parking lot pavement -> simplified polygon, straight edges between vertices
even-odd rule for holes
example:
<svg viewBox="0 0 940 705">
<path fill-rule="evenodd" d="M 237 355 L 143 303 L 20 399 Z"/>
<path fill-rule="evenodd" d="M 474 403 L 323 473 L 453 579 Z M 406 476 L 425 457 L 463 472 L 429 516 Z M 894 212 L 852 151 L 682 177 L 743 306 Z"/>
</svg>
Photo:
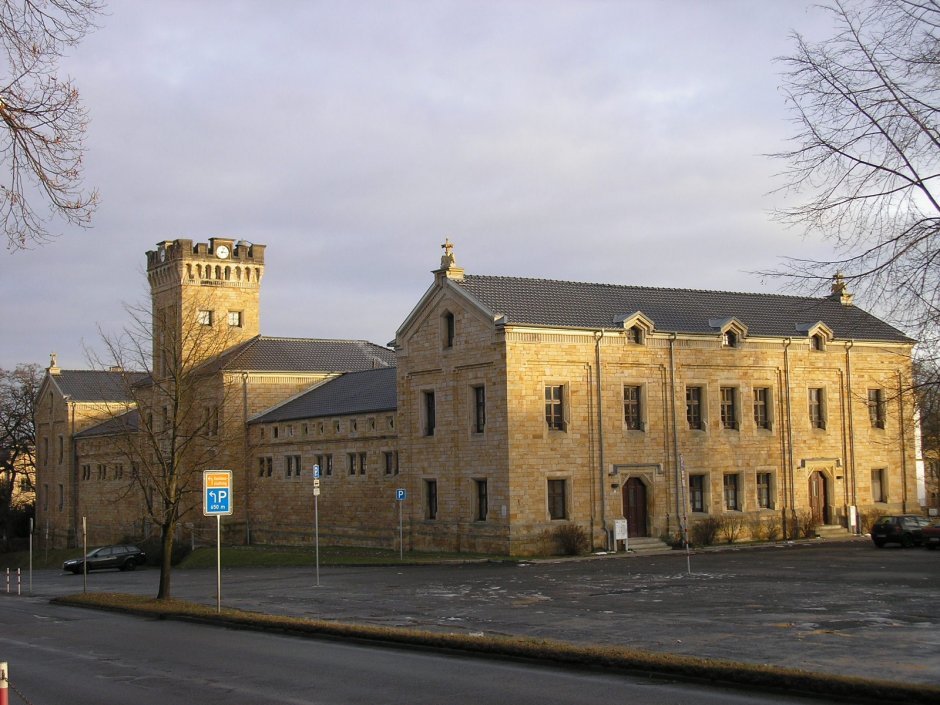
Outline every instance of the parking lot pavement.
<svg viewBox="0 0 940 705">
<path fill-rule="evenodd" d="M 350 568 L 321 568 L 318 588 L 313 568 L 223 569 L 222 603 L 226 607 L 315 618 L 466 633 L 525 635 L 582 643 L 616 644 L 638 648 L 909 682 L 940 684 L 940 552 L 920 549 L 876 548 L 866 539 L 839 542 L 779 544 L 766 547 L 702 552 L 692 555 L 689 573 L 685 553 L 534 562 L 521 564 L 475 563 L 456 565 Z M 156 569 L 131 573 L 103 572 L 89 575 L 89 590 L 156 593 Z M 214 605 L 215 571 L 176 571 L 173 575 L 173 596 Z M 81 591 L 81 576 L 48 575 L 35 594 L 60 594 Z"/>
</svg>

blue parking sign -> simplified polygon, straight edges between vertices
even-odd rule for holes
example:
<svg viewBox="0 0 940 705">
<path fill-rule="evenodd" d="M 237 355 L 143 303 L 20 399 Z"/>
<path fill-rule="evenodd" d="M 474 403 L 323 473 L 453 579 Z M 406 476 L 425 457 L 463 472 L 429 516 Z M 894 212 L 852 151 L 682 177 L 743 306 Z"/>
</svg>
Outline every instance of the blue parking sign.
<svg viewBox="0 0 940 705">
<path fill-rule="evenodd" d="M 405 488 L 398 488 L 396 491 L 396 498 L 398 501 L 402 501 L 406 499 L 407 495 Z"/>
<path fill-rule="evenodd" d="M 321 475 L 320 474 L 320 467 L 318 464 L 314 464 L 313 469 L 313 476 L 315 479 L 319 479 Z"/>
</svg>

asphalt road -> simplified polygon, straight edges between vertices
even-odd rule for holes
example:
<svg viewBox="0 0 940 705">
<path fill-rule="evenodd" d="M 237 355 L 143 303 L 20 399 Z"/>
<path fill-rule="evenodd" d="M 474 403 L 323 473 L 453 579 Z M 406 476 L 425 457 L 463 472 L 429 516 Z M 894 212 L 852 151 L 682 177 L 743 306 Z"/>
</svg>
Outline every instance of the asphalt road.
<svg viewBox="0 0 940 705">
<path fill-rule="evenodd" d="M 2 598 L 1 660 L 10 663 L 11 703 L 87 705 L 228 705 L 235 703 L 346 705 L 443 705 L 472 703 L 476 705 L 595 705 L 602 702 L 638 702 L 647 705 L 778 705 L 819 702 L 763 693 L 751 694 L 715 688 L 591 672 L 542 667 L 517 662 L 467 658 L 421 650 L 387 648 L 221 628 L 175 621 L 162 621 L 53 605 L 39 598 Z"/>
<path fill-rule="evenodd" d="M 839 542 L 817 542 L 703 552 L 692 557 L 689 575 L 684 553 L 516 564 L 480 564 L 363 568 L 321 568 L 318 588 L 313 569 L 223 569 L 222 603 L 227 607 L 350 622 L 413 627 L 459 633 L 531 635 L 581 643 L 614 643 L 638 648 L 909 682 L 940 684 L 940 551 L 892 548 L 877 549 L 866 539 Z M 89 575 L 89 589 L 156 594 L 157 570 L 130 573 L 102 572 Z M 173 596 L 214 605 L 215 571 L 177 571 L 173 575 Z M 82 578 L 50 572 L 34 576 L 34 592 L 48 596 L 82 591 Z"/>
</svg>

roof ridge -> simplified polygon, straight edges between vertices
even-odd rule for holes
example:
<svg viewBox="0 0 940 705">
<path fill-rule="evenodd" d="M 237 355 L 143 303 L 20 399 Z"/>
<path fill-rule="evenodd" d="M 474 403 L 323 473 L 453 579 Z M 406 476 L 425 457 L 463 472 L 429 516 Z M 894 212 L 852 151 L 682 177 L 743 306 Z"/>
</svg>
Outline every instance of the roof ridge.
<svg viewBox="0 0 940 705">
<path fill-rule="evenodd" d="M 772 297 L 809 301 L 819 301 L 827 299 L 829 295 L 818 297 L 799 295 L 739 291 L 715 289 L 704 289 L 643 285 L 614 284 L 610 283 L 545 278 L 539 277 L 520 277 L 501 275 L 466 274 L 464 279 L 486 279 L 508 281 L 521 281 L 537 283 L 566 284 L 636 290 L 681 292 L 696 293 L 727 294 L 747 296 Z M 454 280 L 455 284 L 460 284 L 460 280 Z"/>
<path fill-rule="evenodd" d="M 385 348 L 383 346 L 363 338 L 338 338 L 316 337 L 301 337 L 273 336 L 259 335 L 256 339 L 267 340 L 277 340 L 297 342 L 335 342 L 358 343 L 362 343 Z"/>
</svg>

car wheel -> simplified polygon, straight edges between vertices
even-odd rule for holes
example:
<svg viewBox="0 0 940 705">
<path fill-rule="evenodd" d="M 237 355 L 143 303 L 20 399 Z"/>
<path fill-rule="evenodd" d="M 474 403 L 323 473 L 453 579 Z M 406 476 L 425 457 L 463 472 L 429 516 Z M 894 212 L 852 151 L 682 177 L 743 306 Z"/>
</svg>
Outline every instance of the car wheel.
<svg viewBox="0 0 940 705">
<path fill-rule="evenodd" d="M 901 538 L 901 546 L 905 548 L 911 548 L 914 544 L 914 540 L 911 534 L 903 534 Z"/>
<path fill-rule="evenodd" d="M 136 567 L 136 562 L 132 559 L 127 559 L 121 567 L 121 571 L 133 571 Z"/>
<path fill-rule="evenodd" d="M 886 543 L 884 539 L 874 539 L 873 542 L 875 546 L 879 548 L 884 548 L 885 544 Z"/>
</svg>

